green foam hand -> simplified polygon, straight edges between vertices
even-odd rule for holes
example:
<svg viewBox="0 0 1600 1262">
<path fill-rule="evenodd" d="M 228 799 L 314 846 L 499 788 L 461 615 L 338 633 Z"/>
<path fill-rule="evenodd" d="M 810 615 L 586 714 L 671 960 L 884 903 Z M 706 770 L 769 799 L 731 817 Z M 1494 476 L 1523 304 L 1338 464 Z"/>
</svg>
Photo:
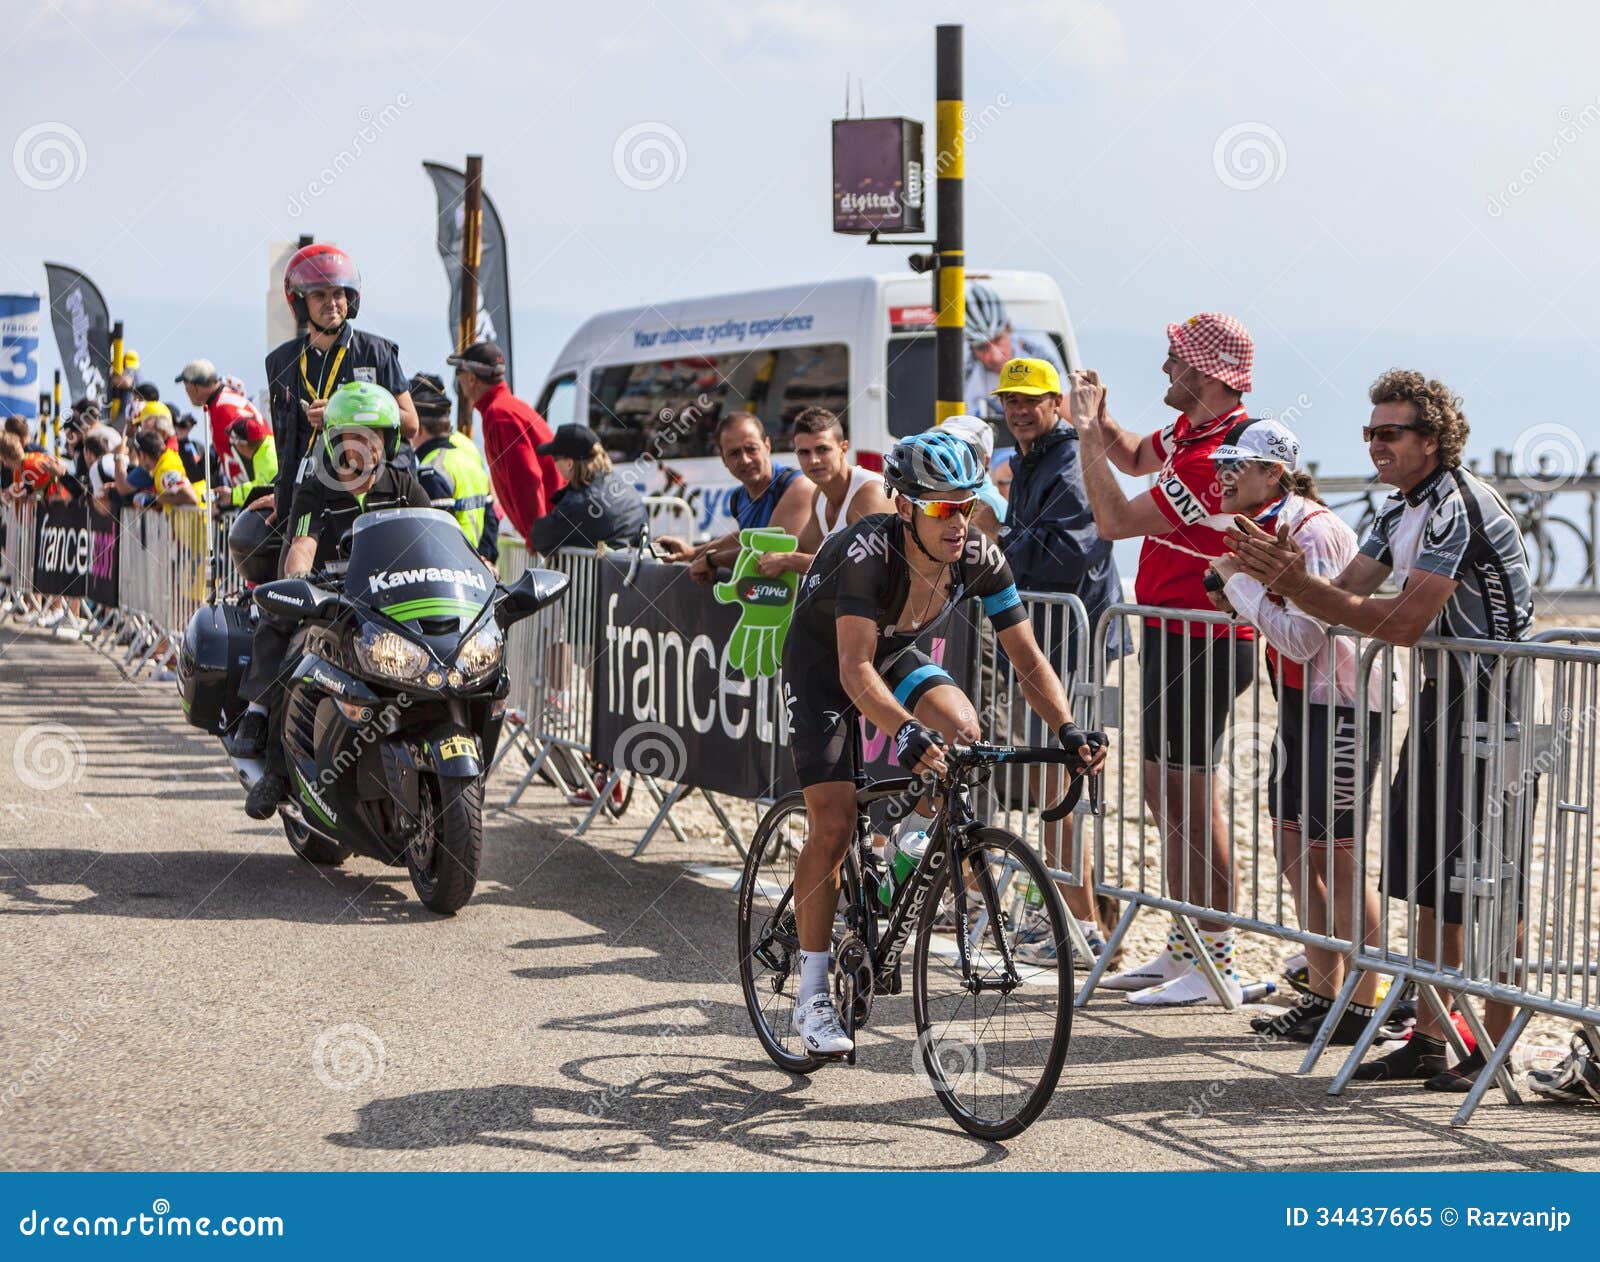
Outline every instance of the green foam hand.
<svg viewBox="0 0 1600 1262">
<path fill-rule="evenodd" d="M 714 585 L 713 594 L 718 603 L 739 605 L 741 615 L 729 641 L 728 661 L 748 678 L 772 676 L 777 673 L 792 611 L 797 576 L 793 571 L 769 578 L 758 570 L 759 558 L 765 554 L 793 551 L 798 539 L 784 531 L 773 529 L 747 529 L 740 532 L 741 549 L 733 567 L 731 580 Z"/>
</svg>

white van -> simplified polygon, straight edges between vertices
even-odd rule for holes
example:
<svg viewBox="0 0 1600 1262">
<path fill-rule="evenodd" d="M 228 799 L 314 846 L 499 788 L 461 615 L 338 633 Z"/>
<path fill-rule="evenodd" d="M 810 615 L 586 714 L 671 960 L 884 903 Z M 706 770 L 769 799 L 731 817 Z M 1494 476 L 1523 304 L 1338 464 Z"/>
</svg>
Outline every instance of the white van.
<svg viewBox="0 0 1600 1262">
<path fill-rule="evenodd" d="M 596 432 L 618 465 L 649 493 L 685 485 L 702 536 L 733 529 L 725 504 L 735 484 L 722 465 L 713 440 L 716 423 L 726 413 L 745 410 L 762 417 L 776 453 L 792 451 L 791 422 L 806 407 L 823 406 L 841 415 L 858 463 L 876 469 L 896 439 L 927 429 L 934 421 L 934 322 L 930 277 L 905 272 L 682 300 L 595 315 L 582 326 L 563 349 L 536 403 L 551 427 L 581 421 Z M 968 297 L 999 297 L 1011 328 L 1011 354 L 1045 356 L 1067 371 L 1080 363 L 1066 306 L 1055 280 L 1041 272 L 968 272 Z M 966 398 L 999 424 L 999 410 L 987 396 L 1003 357 L 989 369 L 969 354 Z M 1009 436 L 1000 424 L 996 447 L 1010 446 Z"/>
</svg>

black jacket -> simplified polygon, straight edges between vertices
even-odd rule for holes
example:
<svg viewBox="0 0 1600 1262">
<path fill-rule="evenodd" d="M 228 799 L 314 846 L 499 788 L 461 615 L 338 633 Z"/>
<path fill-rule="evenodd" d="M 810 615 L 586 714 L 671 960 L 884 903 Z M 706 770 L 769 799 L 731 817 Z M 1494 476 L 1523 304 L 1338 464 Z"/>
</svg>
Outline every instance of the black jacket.
<svg viewBox="0 0 1600 1262">
<path fill-rule="evenodd" d="M 527 542 L 530 550 L 547 555 L 563 547 L 591 547 L 600 542 L 619 547 L 634 544 L 647 517 L 642 496 L 637 489 L 613 472 L 604 474 L 585 487 L 567 486 L 559 492 L 550 511 L 534 522 Z"/>
<path fill-rule="evenodd" d="M 1007 515 L 999 540 L 1021 592 L 1074 593 L 1084 602 L 1092 631 L 1105 608 L 1122 599 L 1120 578 L 1112 555 L 1112 544 L 1100 536 L 1095 526 L 1079 463 L 1080 442 L 1076 431 L 1064 422 L 1040 437 L 1027 454 L 1016 453 L 1011 460 L 1013 475 Z"/>
</svg>

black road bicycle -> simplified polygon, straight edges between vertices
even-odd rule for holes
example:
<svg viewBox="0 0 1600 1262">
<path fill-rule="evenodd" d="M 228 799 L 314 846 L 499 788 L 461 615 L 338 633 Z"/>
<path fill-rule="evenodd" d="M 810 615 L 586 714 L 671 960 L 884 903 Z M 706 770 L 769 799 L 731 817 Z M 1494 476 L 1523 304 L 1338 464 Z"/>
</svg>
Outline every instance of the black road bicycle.
<svg viewBox="0 0 1600 1262">
<path fill-rule="evenodd" d="M 910 777 L 868 783 L 857 773 L 857 829 L 841 869 L 840 901 L 833 934 L 833 993 L 841 1021 L 852 1038 L 867 1024 L 876 998 L 902 992 L 901 959 L 910 944 L 916 1064 L 946 1110 L 965 1130 L 984 1139 L 1001 1140 L 1018 1135 L 1044 1111 L 1059 1077 L 1070 1039 L 1074 986 L 1065 905 L 1041 858 L 1019 836 L 975 819 L 971 793 L 998 765 L 1076 764 L 1066 749 L 977 745 L 946 748 L 947 770 L 934 791 L 941 799 L 923 856 L 884 910 L 878 893 L 887 877 L 872 847 L 869 808 L 890 799 L 912 800 L 924 786 Z M 800 956 L 793 890 L 795 861 L 807 834 L 805 799 L 796 790 L 770 807 L 749 847 L 739 894 L 740 979 L 747 1008 L 761 1044 L 778 1067 L 809 1075 L 831 1058 L 810 1054 L 791 1029 Z M 1017 960 L 1017 935 L 1025 927 L 1053 945 L 1058 965 L 1034 966 Z M 1062 819 L 1075 805 L 1085 780 L 1075 776 L 1063 801 L 1043 813 L 1046 820 Z M 1028 907 L 1028 892 L 1034 891 L 1038 909 Z"/>
</svg>

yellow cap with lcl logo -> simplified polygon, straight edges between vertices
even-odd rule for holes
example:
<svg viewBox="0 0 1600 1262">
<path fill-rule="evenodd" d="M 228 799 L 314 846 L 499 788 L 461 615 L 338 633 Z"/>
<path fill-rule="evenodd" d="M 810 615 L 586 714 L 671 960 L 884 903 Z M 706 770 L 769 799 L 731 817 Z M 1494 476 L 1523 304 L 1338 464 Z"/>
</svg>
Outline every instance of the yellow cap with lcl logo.
<svg viewBox="0 0 1600 1262">
<path fill-rule="evenodd" d="M 1062 389 L 1058 373 L 1054 365 L 1047 360 L 1028 358 L 1015 358 L 1006 362 L 999 372 L 999 384 L 991 394 L 1017 393 L 1029 395 L 1062 394 Z"/>
</svg>

